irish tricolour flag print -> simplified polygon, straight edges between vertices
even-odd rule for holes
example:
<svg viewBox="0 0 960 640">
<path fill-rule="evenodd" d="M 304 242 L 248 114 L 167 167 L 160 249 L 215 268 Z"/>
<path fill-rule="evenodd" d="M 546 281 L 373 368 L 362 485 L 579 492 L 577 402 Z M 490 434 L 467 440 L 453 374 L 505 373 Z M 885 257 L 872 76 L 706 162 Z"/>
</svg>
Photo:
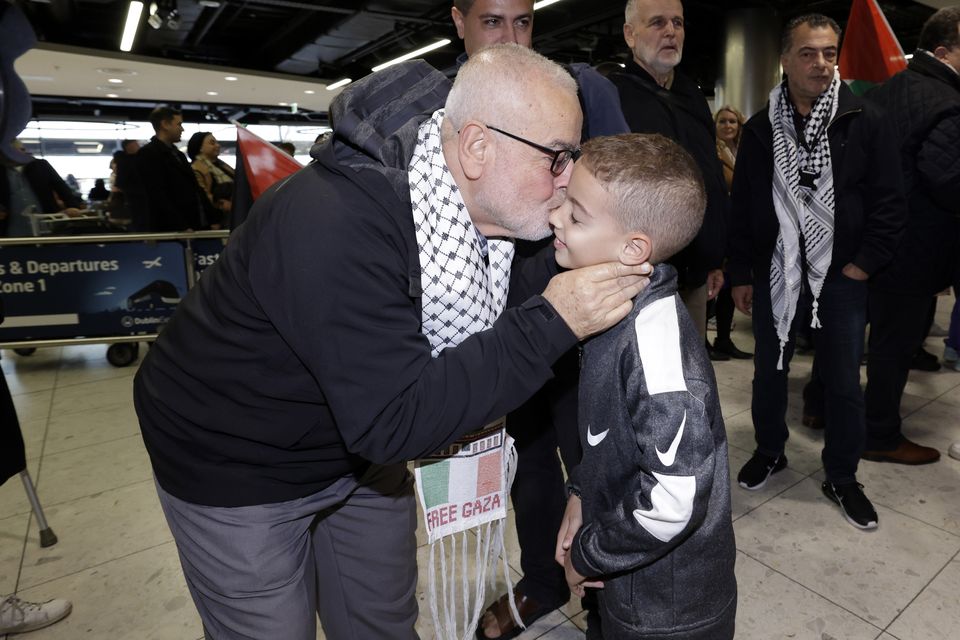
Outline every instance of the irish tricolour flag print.
<svg viewBox="0 0 960 640">
<path fill-rule="evenodd" d="M 506 517 L 507 462 L 512 440 L 505 432 L 504 421 L 500 420 L 459 440 L 445 450 L 417 461 L 415 471 L 418 493 L 424 515 L 424 520 L 430 543 L 446 536 Z"/>
</svg>

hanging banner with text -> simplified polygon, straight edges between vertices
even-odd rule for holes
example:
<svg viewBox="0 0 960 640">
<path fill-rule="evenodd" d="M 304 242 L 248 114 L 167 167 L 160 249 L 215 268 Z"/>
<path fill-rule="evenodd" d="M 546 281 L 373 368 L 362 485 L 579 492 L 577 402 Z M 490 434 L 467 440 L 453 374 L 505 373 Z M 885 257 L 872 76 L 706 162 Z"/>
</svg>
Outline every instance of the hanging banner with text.
<svg viewBox="0 0 960 640">
<path fill-rule="evenodd" d="M 188 289 L 184 247 L 176 241 L 92 244 L 47 244 L 0 247 L 0 290 L 6 310 L 6 319 L 0 327 L 0 341 L 7 342 L 24 340 L 119 336 L 155 333 L 168 321 Z"/>
<path fill-rule="evenodd" d="M 416 461 L 415 466 L 416 489 L 422 507 L 428 540 L 431 544 L 440 538 L 506 517 L 507 495 L 509 490 L 508 469 L 512 440 L 505 432 L 505 419 L 501 418 L 482 429 L 463 437 L 442 451 Z"/>
</svg>

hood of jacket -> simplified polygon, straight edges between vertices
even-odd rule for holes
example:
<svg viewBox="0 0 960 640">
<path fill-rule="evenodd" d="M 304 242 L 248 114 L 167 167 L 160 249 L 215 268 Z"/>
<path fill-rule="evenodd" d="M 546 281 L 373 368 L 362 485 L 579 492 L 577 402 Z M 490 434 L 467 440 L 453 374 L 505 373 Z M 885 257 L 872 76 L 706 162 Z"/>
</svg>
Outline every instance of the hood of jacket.
<svg viewBox="0 0 960 640">
<path fill-rule="evenodd" d="M 327 166 L 351 169 L 356 172 L 372 170 L 383 175 L 393 187 L 396 196 L 404 200 L 409 199 L 408 166 L 416 144 L 419 126 L 438 109 L 442 108 L 452 85 L 447 77 L 422 60 L 415 60 L 392 66 L 349 85 L 334 100 L 330 108 L 330 118 L 334 135 L 325 143 L 315 145 L 311 150 L 311 157 Z"/>
</svg>

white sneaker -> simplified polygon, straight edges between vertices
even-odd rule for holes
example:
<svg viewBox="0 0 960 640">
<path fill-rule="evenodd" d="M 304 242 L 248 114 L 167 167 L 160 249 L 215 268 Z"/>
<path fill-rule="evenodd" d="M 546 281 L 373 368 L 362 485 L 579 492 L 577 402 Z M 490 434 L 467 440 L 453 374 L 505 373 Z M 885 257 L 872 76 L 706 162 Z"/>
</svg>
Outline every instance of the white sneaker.
<svg viewBox="0 0 960 640">
<path fill-rule="evenodd" d="M 55 623 L 64 618 L 72 611 L 72 602 L 62 599 L 56 599 L 41 603 L 27 602 L 13 595 L 0 599 L 0 635 L 10 633 L 23 633 L 42 628 Z"/>
<path fill-rule="evenodd" d="M 948 455 L 953 458 L 960 460 L 960 441 L 952 443 L 948 451 Z"/>
<path fill-rule="evenodd" d="M 942 361 L 946 364 L 952 364 L 960 361 L 960 354 L 958 354 L 957 350 L 949 346 L 945 345 Z"/>
</svg>

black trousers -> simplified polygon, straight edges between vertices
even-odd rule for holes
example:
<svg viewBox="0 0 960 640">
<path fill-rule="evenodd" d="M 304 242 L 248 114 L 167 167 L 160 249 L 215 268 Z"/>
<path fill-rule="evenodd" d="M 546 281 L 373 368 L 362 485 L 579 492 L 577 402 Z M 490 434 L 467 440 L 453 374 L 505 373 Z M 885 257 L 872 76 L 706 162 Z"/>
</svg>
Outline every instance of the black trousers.
<svg viewBox="0 0 960 640">
<path fill-rule="evenodd" d="M 813 331 L 816 353 L 811 385 L 823 394 L 825 428 L 822 458 L 827 479 L 836 484 L 853 483 L 865 440 L 864 400 L 860 385 L 860 360 L 862 355 L 867 305 L 867 283 L 850 279 L 838 274 L 830 274 L 824 283 L 819 300 L 819 318 L 823 327 Z M 751 408 L 758 453 L 773 457 L 783 453 L 789 432 L 786 422 L 788 372 L 794 348 L 795 333 L 803 313 L 801 307 L 810 305 L 802 296 L 782 357 L 783 369 L 777 369 L 781 346 L 774 325 L 770 288 L 768 281 L 760 280 L 753 285 L 753 329 L 756 343 L 754 363 L 753 395 Z"/>
<path fill-rule="evenodd" d="M 873 287 L 869 290 L 868 302 L 870 329 L 867 363 L 867 383 L 865 395 L 865 406 L 867 435 L 866 450 L 893 450 L 902 442 L 900 406 L 912 359 L 921 346 L 929 328 L 931 303 L 929 295 L 908 295 L 885 292 Z"/>
<path fill-rule="evenodd" d="M 0 486 L 14 475 L 18 474 L 26 468 L 25 449 L 14 403 L 3 373 L 0 371 Z"/>
<path fill-rule="evenodd" d="M 542 605 L 567 602 L 570 595 L 563 570 L 554 559 L 555 546 L 567 499 L 561 460 L 568 470 L 580 462 L 581 448 L 577 426 L 577 399 L 579 375 L 579 349 L 575 348 L 563 356 L 554 366 L 555 377 L 525 404 L 508 416 L 507 430 L 514 439 L 518 454 L 517 470 L 511 492 L 521 555 L 520 561 L 523 577 L 516 586 L 519 591 Z"/>
</svg>

